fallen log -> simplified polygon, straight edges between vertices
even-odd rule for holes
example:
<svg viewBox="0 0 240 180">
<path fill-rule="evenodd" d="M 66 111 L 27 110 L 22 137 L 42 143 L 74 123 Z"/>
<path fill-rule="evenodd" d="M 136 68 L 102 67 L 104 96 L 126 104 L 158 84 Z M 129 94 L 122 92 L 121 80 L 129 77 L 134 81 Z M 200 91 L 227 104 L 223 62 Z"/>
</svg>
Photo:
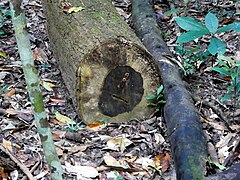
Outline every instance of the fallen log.
<svg viewBox="0 0 240 180">
<path fill-rule="evenodd" d="M 147 107 L 146 96 L 155 92 L 159 85 L 161 80 L 157 66 L 152 57 L 146 50 L 134 33 L 118 14 L 109 0 L 98 0 L 94 1 L 82 0 L 84 1 L 73 0 L 68 2 L 64 1 L 52 1 L 44 0 L 47 19 L 47 27 L 54 54 L 59 63 L 59 67 L 63 78 L 75 106 L 80 117 L 87 123 L 102 119 L 107 119 L 113 122 L 120 122 L 136 118 L 141 119 L 147 118 L 152 114 L 154 110 Z M 74 7 L 77 12 L 69 10 Z"/>
<path fill-rule="evenodd" d="M 162 33 L 157 24 L 155 15 L 152 9 L 152 6 L 149 1 L 141 0 L 132 0 L 132 18 L 136 33 L 150 53 L 153 55 L 158 64 L 163 82 L 164 88 L 164 92 L 167 103 L 164 107 L 164 116 L 167 123 L 168 132 L 175 166 L 177 179 L 202 179 L 205 173 L 205 167 L 207 156 L 206 144 L 199 115 L 193 104 L 193 101 L 190 93 L 186 89 L 178 71 L 178 67 L 175 65 L 177 61 L 169 50 L 162 37 Z"/>
</svg>

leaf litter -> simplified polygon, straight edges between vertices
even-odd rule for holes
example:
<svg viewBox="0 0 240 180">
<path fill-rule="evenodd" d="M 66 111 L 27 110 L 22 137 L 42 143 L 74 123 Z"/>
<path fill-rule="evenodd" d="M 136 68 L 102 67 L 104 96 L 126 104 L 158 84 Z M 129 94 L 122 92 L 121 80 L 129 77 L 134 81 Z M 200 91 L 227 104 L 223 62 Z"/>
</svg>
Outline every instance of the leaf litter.
<svg viewBox="0 0 240 180">
<path fill-rule="evenodd" d="M 40 0 L 23 0 L 28 20 L 27 24 L 35 61 L 42 83 L 42 90 L 49 120 L 58 154 L 63 165 L 66 179 L 174 179 L 175 174 L 166 129 L 166 125 L 162 117 L 155 117 L 145 120 L 132 120 L 127 123 L 113 124 L 115 123 L 96 122 L 87 126 L 80 121 L 71 103 L 69 96 L 61 78 L 56 60 L 53 58 L 45 28 L 45 18 Z M 1 45 L 0 50 L 0 79 L 1 83 L 0 92 L 0 120 L 1 129 L 0 133 L 1 147 L 9 150 L 23 165 L 27 167 L 34 177 L 38 179 L 49 179 L 49 171 L 42 150 L 34 121 L 31 107 L 27 93 L 20 60 L 17 52 L 17 48 L 9 15 L 4 18 L 5 25 L 0 40 Z M 211 148 L 209 162 L 220 168 L 230 165 L 240 160 L 239 145 L 239 123 L 234 122 L 229 122 L 232 132 L 223 123 L 219 114 L 213 112 L 212 108 L 201 102 L 195 101 L 201 115 L 204 131 Z M 203 99 L 213 100 L 215 106 L 223 111 L 225 116 L 232 118 L 233 113 L 232 102 L 227 102 L 227 108 L 217 100 L 222 93 L 224 84 L 217 82 L 215 78 L 203 73 L 209 66 L 204 63 L 199 64 L 200 71 L 199 78 L 191 78 L 187 80 L 195 96 L 199 96 Z M 218 8 L 222 10 L 227 10 L 228 14 L 218 14 L 220 26 L 239 20 L 239 15 L 234 15 L 235 6 L 223 1 L 213 7 L 208 1 L 204 1 L 200 4 L 194 1 L 190 1 L 187 6 L 183 3 L 173 4 L 177 10 L 171 11 L 183 16 L 186 11 L 188 17 L 193 17 L 204 23 L 204 15 L 211 9 Z M 162 29 L 167 34 L 166 41 L 171 51 L 175 52 L 174 47 L 178 33 L 178 29 L 170 14 L 166 14 L 168 7 L 161 3 L 155 5 L 157 16 Z M 0 174 L 2 178 L 23 179 L 27 174 L 20 170 L 18 165 L 4 151 L 0 149 Z M 239 34 L 232 33 L 219 35 L 227 44 L 227 53 L 232 57 L 239 52 Z M 112 1 L 119 13 L 131 27 L 130 10 L 130 1 Z M 9 12 L 9 1 L 3 0 L 0 4 L 3 8 L 2 12 Z M 81 124 L 73 130 L 79 133 L 69 132 L 67 123 L 74 124 L 73 122 Z M 203 47 L 205 43 L 205 37 L 197 41 L 202 41 Z M 208 173 L 209 175 L 217 169 L 212 168 Z M 239 122 L 239 114 L 234 112 L 237 118 Z M 212 97 L 208 98 L 210 93 Z M 194 46 L 193 42 L 190 46 Z"/>
</svg>

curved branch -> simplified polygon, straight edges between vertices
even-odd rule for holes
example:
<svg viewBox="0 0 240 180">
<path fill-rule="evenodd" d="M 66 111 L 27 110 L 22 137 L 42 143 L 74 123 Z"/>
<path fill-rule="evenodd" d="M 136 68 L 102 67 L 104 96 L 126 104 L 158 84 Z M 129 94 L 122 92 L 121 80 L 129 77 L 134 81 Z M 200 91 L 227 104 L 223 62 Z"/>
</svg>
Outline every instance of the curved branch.
<svg viewBox="0 0 240 180">
<path fill-rule="evenodd" d="M 204 175 L 207 156 L 206 143 L 202 129 L 202 125 L 200 121 L 200 117 L 195 107 L 194 107 L 191 95 L 186 89 L 178 71 L 177 61 L 170 52 L 162 37 L 162 33 L 157 24 L 155 15 L 152 9 L 152 5 L 147 1 L 143 0 L 132 0 L 132 8 L 133 22 L 137 36 L 140 38 L 145 46 L 155 59 L 157 61 L 163 81 L 165 97 L 167 102 L 164 108 L 164 116 L 166 120 L 169 133 L 173 132 L 170 136 L 171 149 L 173 154 L 177 177 L 177 179 L 201 179 Z"/>
</svg>

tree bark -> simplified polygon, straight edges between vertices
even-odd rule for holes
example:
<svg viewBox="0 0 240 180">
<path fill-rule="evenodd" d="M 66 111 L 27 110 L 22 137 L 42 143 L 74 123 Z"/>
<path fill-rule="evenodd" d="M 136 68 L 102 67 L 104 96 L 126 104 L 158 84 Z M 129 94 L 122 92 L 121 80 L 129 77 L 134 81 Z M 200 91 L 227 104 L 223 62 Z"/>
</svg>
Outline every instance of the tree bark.
<svg viewBox="0 0 240 180">
<path fill-rule="evenodd" d="M 44 0 L 47 18 L 48 32 L 55 56 L 59 62 L 59 66 L 66 86 L 81 118 L 87 123 L 102 119 L 107 119 L 113 122 L 119 122 L 136 118 L 141 119 L 149 117 L 155 111 L 147 107 L 146 96 L 155 92 L 161 80 L 157 66 L 152 57 L 145 49 L 134 33 L 117 13 L 110 0 L 98 0 L 94 1 L 82 0 L 83 1 L 72 0 L 70 5 L 59 1 Z M 63 12 L 67 6 L 74 7 L 83 7 L 85 10 L 71 14 L 67 14 Z"/>
<path fill-rule="evenodd" d="M 37 70 L 34 65 L 34 60 L 29 38 L 27 31 L 26 20 L 23 9 L 21 7 L 21 0 L 12 0 L 11 8 L 12 12 L 12 19 L 19 52 L 22 64 L 28 92 L 30 101 L 32 105 L 37 128 L 43 148 L 45 157 L 49 166 L 52 180 L 63 180 L 63 172 L 61 164 L 58 157 L 52 137 L 51 130 L 49 126 L 46 114 L 44 107 L 43 98 L 40 88 L 39 83 L 39 79 L 37 74 Z M 31 173 L 27 172 L 29 179 L 34 179 Z M 26 172 L 23 168 L 22 170 Z"/>
<path fill-rule="evenodd" d="M 133 22 L 136 33 L 148 50 L 158 62 L 164 87 L 164 94 L 167 102 L 164 108 L 164 114 L 167 124 L 168 131 L 170 138 L 171 147 L 175 165 L 177 177 L 177 179 L 202 179 L 204 175 L 207 156 L 206 144 L 199 115 L 193 104 L 193 101 L 190 93 L 186 89 L 178 71 L 178 67 L 175 65 L 177 61 L 169 50 L 162 37 L 162 33 L 157 24 L 155 15 L 152 9 L 152 5 L 147 0 L 132 0 L 132 10 Z"/>
</svg>

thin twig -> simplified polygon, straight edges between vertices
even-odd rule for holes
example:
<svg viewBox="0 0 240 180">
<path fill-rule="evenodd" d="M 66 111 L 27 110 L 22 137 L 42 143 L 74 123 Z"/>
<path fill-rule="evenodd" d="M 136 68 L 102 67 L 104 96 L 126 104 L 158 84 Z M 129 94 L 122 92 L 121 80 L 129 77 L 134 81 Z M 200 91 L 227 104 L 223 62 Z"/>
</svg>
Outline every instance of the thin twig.
<svg viewBox="0 0 240 180">
<path fill-rule="evenodd" d="M 16 163 L 18 167 L 22 170 L 23 173 L 25 173 L 29 180 L 34 180 L 34 177 L 33 176 L 27 167 L 19 161 L 16 157 L 11 154 L 11 152 L 9 152 L 9 150 L 5 148 L 1 145 L 0 146 L 0 150 L 7 154 L 10 158 L 10 159 Z"/>
<path fill-rule="evenodd" d="M 41 158 L 38 158 L 36 163 L 35 164 L 31 169 L 30 172 L 33 173 L 37 168 L 41 162 Z M 23 178 L 22 180 L 26 180 L 26 176 L 24 177 Z M 41 157 L 40 154 L 39 155 L 38 153 L 39 157 Z"/>
<path fill-rule="evenodd" d="M 220 120 L 223 122 L 226 127 L 230 132 L 234 132 L 234 130 L 232 129 L 227 121 L 227 117 L 225 116 L 221 110 L 222 109 L 217 108 L 214 103 L 210 102 L 206 100 L 203 100 L 198 97 L 193 96 L 193 100 L 196 102 L 200 102 L 204 105 L 210 107 L 214 112 L 215 113 L 219 116 Z"/>
</svg>

